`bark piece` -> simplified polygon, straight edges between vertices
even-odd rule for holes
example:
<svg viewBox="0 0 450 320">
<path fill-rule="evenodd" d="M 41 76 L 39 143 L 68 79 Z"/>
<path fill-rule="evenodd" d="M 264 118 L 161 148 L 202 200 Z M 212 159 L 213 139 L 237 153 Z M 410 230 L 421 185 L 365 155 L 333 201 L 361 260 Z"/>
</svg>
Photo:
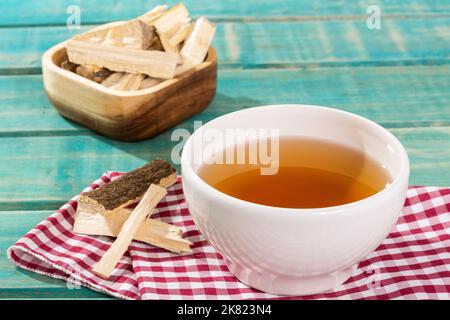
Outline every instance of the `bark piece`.
<svg viewBox="0 0 450 320">
<path fill-rule="evenodd" d="M 79 65 L 78 67 L 77 65 L 75 72 L 80 75 L 88 79 L 96 82 L 99 83 L 103 82 L 111 73 L 111 71 L 104 68 L 100 68 L 94 65 Z"/>
<path fill-rule="evenodd" d="M 151 184 L 156 184 L 162 187 L 167 187 L 176 182 L 176 170 L 167 162 L 161 159 L 156 159 L 150 163 L 127 173 L 115 180 L 92 191 L 81 195 L 79 201 L 94 207 L 96 211 L 106 214 L 110 213 L 117 209 L 126 207 L 134 203 L 138 202 Z"/>
<path fill-rule="evenodd" d="M 64 69 L 68 71 L 75 72 L 75 71 L 77 67 L 77 65 L 68 61 L 69 60 L 65 60 L 60 64 L 62 65 L 60 65 L 62 69 Z"/>
</svg>

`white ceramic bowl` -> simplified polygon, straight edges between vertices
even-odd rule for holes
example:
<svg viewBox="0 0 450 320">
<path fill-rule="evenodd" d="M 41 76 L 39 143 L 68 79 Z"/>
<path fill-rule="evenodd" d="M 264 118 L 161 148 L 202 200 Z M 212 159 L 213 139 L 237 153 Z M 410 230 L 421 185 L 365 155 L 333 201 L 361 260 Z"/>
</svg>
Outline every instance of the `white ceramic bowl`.
<svg viewBox="0 0 450 320">
<path fill-rule="evenodd" d="M 381 243 L 395 223 L 405 201 L 409 175 L 409 161 L 406 151 L 399 141 L 388 131 L 374 122 L 359 116 L 332 108 L 302 105 L 278 105 L 245 109 L 222 116 L 204 125 L 189 138 L 183 150 L 182 161 L 183 188 L 189 210 L 202 234 L 224 257 L 231 272 L 241 281 L 250 286 L 269 293 L 288 295 L 302 295 L 323 292 L 333 289 L 347 280 L 358 263 Z M 228 129 L 279 129 L 281 136 L 297 136 L 323 139 L 347 145 L 362 151 L 386 167 L 392 178 L 392 184 L 373 196 L 345 205 L 314 209 L 294 209 L 265 206 L 241 200 L 227 195 L 211 187 L 196 174 L 203 163 L 191 161 L 192 155 L 201 152 L 203 132 L 212 128 L 221 131 Z"/>
</svg>

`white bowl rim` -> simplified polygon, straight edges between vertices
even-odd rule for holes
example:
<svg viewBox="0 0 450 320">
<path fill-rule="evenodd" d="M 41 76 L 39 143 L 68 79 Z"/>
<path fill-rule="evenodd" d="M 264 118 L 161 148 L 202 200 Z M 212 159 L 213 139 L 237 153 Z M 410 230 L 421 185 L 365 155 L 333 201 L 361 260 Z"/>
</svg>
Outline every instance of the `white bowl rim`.
<svg viewBox="0 0 450 320">
<path fill-rule="evenodd" d="M 233 114 L 244 112 L 251 112 L 257 109 L 270 109 L 288 107 L 317 108 L 334 113 L 342 114 L 362 122 L 374 128 L 387 136 L 395 146 L 396 150 L 399 150 L 400 162 L 400 169 L 398 174 L 394 177 L 389 186 L 369 197 L 356 201 L 342 205 L 316 208 L 293 208 L 264 205 L 244 200 L 231 196 L 216 189 L 203 180 L 193 169 L 191 164 L 186 161 L 187 153 L 186 149 L 190 149 L 190 143 L 196 134 L 200 130 L 196 130 L 189 138 L 184 146 L 181 159 L 182 173 L 183 179 L 188 173 L 204 191 L 214 198 L 220 201 L 227 201 L 236 205 L 236 209 L 240 206 L 245 206 L 266 211 L 277 211 L 276 214 L 283 211 L 289 213 L 298 212 L 296 213 L 330 214 L 334 214 L 375 202 L 381 198 L 386 196 L 395 189 L 402 187 L 405 180 L 408 182 L 410 166 L 408 155 L 404 147 L 398 139 L 390 132 L 385 128 L 373 121 L 356 114 L 335 108 L 315 105 L 295 104 L 278 104 L 276 105 L 265 105 L 237 110 L 218 117 L 204 124 L 199 129 L 204 127 Z"/>
</svg>

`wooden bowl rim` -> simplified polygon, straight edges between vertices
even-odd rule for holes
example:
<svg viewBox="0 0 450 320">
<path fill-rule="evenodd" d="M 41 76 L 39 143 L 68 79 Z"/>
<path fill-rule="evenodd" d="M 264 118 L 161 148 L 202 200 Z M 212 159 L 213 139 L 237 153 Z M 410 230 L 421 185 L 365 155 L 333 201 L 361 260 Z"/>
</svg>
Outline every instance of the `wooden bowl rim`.
<svg viewBox="0 0 450 320">
<path fill-rule="evenodd" d="M 146 95 L 162 90 L 185 78 L 189 77 L 194 73 L 203 69 L 213 64 L 217 63 L 217 55 L 216 51 L 213 47 L 209 47 L 207 56 L 204 62 L 191 69 L 188 70 L 171 79 L 164 80 L 160 83 L 152 87 L 144 89 L 131 91 L 126 91 L 111 89 L 93 81 L 85 78 L 73 72 L 64 69 L 54 63 L 53 60 L 54 55 L 61 50 L 65 49 L 67 40 L 52 47 L 45 52 L 42 57 L 42 68 L 47 68 L 65 77 L 67 77 L 83 85 L 104 93 L 120 97 L 134 97 Z M 121 22 L 117 21 L 103 26 L 102 27 Z"/>
</svg>

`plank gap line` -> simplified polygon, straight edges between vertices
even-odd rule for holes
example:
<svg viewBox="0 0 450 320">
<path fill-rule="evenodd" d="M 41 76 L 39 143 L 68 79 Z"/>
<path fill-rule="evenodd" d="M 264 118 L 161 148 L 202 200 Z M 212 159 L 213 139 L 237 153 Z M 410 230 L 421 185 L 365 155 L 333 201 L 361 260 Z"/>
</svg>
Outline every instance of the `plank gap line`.
<svg viewBox="0 0 450 320">
<path fill-rule="evenodd" d="M 105 139 L 105 137 L 97 134 L 86 128 L 79 128 L 81 129 L 67 130 L 54 130 L 32 131 L 6 131 L 4 132 L 0 131 L 0 138 L 23 138 L 56 137 L 67 137 L 71 136 L 75 137 L 82 136 Z M 416 121 L 412 122 L 379 122 L 380 125 L 388 129 L 408 129 L 431 128 L 450 128 L 450 121 Z M 0 211 L 2 211 L 1 206 L 1 201 L 0 204 Z"/>
<path fill-rule="evenodd" d="M 450 58 L 432 58 L 430 59 L 409 59 L 387 60 L 333 61 L 303 62 L 275 62 L 261 63 L 219 63 L 219 70 L 237 70 L 274 69 L 286 69 L 291 70 L 317 68 L 323 68 L 360 67 L 381 67 L 412 66 L 433 66 L 450 65 Z M 33 75 L 39 75 L 43 73 L 41 67 L 32 67 L 30 68 L 0 68 L 0 76 Z"/>
<path fill-rule="evenodd" d="M 297 22 L 320 21 L 351 21 L 366 20 L 369 16 L 364 14 L 365 15 L 338 15 L 316 16 L 282 16 L 264 17 L 242 16 L 231 17 L 217 16 L 207 16 L 210 20 L 216 23 L 228 23 L 232 22 L 237 23 L 258 23 L 271 22 L 275 23 L 278 22 L 282 23 L 287 22 Z M 442 13 L 436 14 L 432 13 L 416 14 L 388 14 L 384 13 L 382 19 L 390 20 L 415 19 L 441 19 L 450 18 L 450 13 Z M 44 24 L 39 23 L 7 24 L 0 24 L 0 28 L 21 28 L 44 27 L 59 27 L 67 25 L 62 22 L 51 22 Z M 82 21 L 82 26 L 88 26 L 90 25 L 94 26 L 111 22 L 110 20 L 103 20 L 99 21 Z M 193 15 L 194 19 L 201 17 Z"/>
</svg>

